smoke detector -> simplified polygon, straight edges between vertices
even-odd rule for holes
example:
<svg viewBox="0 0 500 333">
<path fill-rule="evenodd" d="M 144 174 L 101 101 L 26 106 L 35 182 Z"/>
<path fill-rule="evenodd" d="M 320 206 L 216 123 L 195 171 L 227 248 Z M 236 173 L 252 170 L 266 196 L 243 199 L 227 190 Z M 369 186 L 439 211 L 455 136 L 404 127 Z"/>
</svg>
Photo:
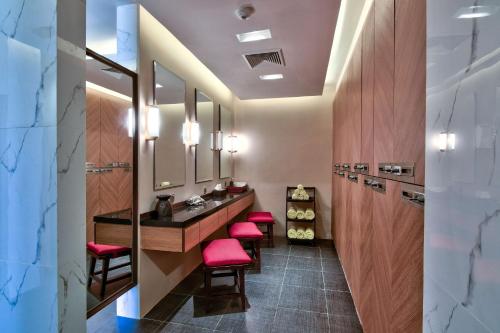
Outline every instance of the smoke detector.
<svg viewBox="0 0 500 333">
<path fill-rule="evenodd" d="M 255 8 L 250 4 L 245 4 L 241 6 L 235 11 L 235 14 L 238 18 L 242 20 L 246 20 L 250 18 L 255 12 Z"/>
</svg>

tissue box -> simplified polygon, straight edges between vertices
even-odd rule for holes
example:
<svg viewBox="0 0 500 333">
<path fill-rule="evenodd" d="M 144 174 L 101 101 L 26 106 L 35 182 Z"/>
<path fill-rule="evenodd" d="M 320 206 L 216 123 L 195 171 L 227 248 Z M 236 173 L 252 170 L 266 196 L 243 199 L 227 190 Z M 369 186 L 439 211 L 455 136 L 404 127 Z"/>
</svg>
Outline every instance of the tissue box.
<svg viewBox="0 0 500 333">
<path fill-rule="evenodd" d="M 212 192 L 212 196 L 215 198 L 225 198 L 227 194 L 228 190 L 227 189 L 219 190 L 214 189 Z"/>
</svg>

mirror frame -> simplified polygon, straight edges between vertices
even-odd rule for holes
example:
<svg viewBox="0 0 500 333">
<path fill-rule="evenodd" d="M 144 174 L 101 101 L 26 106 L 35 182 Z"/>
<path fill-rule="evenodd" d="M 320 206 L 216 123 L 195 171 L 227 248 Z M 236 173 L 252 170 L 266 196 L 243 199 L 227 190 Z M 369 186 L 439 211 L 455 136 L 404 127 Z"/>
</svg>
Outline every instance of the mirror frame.
<svg viewBox="0 0 500 333">
<path fill-rule="evenodd" d="M 197 96 L 199 92 L 206 96 L 211 100 L 213 105 L 212 110 L 212 129 L 210 133 L 214 133 L 214 128 L 213 117 L 215 113 L 214 110 L 215 103 L 214 99 L 206 94 L 201 90 L 197 88 L 195 88 L 194 102 L 195 110 L 195 121 L 198 121 L 198 108 L 197 106 L 198 100 Z M 196 145 L 195 148 L 195 184 L 199 184 L 214 181 L 214 170 L 213 163 L 214 159 L 213 156 L 214 152 L 212 149 L 212 174 L 211 179 L 202 180 L 198 180 L 198 174 L 197 170 L 198 162 L 198 145 Z"/>
<path fill-rule="evenodd" d="M 132 277 L 131 282 L 125 285 L 105 298 L 96 306 L 87 310 L 87 319 L 91 317 L 113 302 L 128 291 L 137 286 L 138 282 L 138 216 L 139 212 L 138 203 L 138 173 L 139 151 L 139 136 L 140 138 L 139 126 L 135 126 L 133 141 L 133 192 L 132 223 L 132 261 L 131 265 Z M 132 79 L 133 90 L 132 93 L 132 102 L 134 109 L 134 114 L 135 124 L 139 124 L 139 95 L 138 74 L 115 62 L 99 54 L 86 47 L 86 55 L 111 67 L 119 70 Z M 86 272 L 86 277 L 88 280 L 88 272 Z M 87 293 L 87 285 L 85 289 Z"/>
<path fill-rule="evenodd" d="M 184 184 L 156 187 L 156 153 L 157 140 L 154 140 L 153 155 L 153 191 L 156 192 L 162 191 L 168 189 L 178 188 L 186 185 L 187 175 L 186 150 L 184 150 L 184 161 L 185 159 L 184 168 Z M 153 87 L 153 101 L 154 105 L 159 106 L 157 103 L 156 88 L 156 66 L 159 65 L 165 69 L 171 71 L 167 67 L 163 66 L 159 61 L 153 59 L 153 79 L 152 83 Z M 186 99 L 187 85 L 186 81 L 175 73 L 174 74 L 184 81 L 184 89 L 185 93 L 184 104 L 184 114 L 186 118 L 187 112 L 187 103 Z"/>
<path fill-rule="evenodd" d="M 232 153 L 231 156 L 231 175 L 227 177 L 221 177 L 221 172 L 222 166 L 221 168 L 222 162 L 222 151 L 218 151 L 219 165 L 219 179 L 222 180 L 232 179 L 233 177 L 233 166 Z M 218 126 L 218 130 L 222 132 L 222 108 L 223 106 L 219 103 L 218 115 L 219 117 Z M 232 123 L 231 126 L 231 134 L 232 136 L 233 125 Z M 233 110 L 230 110 L 231 114 L 232 114 Z M 228 108 L 225 109 L 229 110 Z"/>
</svg>

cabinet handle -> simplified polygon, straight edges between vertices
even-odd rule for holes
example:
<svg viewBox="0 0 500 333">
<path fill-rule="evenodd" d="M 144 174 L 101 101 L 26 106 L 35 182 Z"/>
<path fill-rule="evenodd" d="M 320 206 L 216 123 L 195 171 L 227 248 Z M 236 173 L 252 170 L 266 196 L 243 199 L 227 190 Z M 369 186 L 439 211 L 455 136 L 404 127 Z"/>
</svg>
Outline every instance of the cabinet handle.
<svg viewBox="0 0 500 333">
<path fill-rule="evenodd" d="M 408 190 L 402 190 L 401 193 L 402 199 L 411 203 L 422 207 L 425 206 L 425 194 L 420 192 Z"/>
</svg>

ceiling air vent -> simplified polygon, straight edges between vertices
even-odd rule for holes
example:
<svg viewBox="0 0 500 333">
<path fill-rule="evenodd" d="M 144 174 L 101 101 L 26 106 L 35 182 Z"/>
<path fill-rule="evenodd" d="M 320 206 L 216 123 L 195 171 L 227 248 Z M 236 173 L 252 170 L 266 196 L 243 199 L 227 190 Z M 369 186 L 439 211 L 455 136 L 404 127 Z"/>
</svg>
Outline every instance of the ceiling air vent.
<svg viewBox="0 0 500 333">
<path fill-rule="evenodd" d="M 283 66 L 285 66 L 285 63 L 282 50 L 278 49 L 279 50 L 273 50 L 264 52 L 244 54 L 243 56 L 250 68 L 254 68 L 264 62 L 267 62 Z"/>
</svg>

